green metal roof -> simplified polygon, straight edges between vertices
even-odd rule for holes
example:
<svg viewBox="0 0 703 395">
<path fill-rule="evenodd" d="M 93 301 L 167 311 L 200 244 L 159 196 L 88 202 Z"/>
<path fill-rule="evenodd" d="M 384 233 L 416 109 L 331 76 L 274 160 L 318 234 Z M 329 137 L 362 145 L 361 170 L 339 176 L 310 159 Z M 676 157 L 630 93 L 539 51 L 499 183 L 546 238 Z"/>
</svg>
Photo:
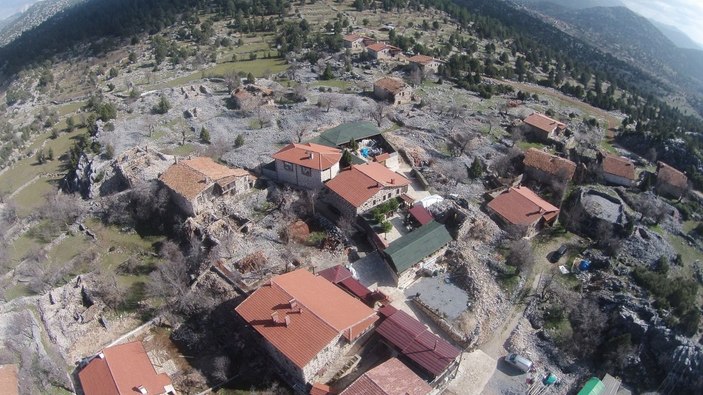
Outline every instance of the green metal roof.
<svg viewBox="0 0 703 395">
<path fill-rule="evenodd" d="M 381 134 L 380 130 L 372 123 L 367 121 L 358 121 L 356 122 L 346 123 L 325 131 L 320 134 L 320 136 L 312 140 L 312 142 L 332 147 L 337 147 L 343 144 L 349 143 L 351 139 L 357 140 Z"/>
<path fill-rule="evenodd" d="M 598 395 L 602 393 L 605 389 L 605 385 L 601 381 L 601 380 L 595 377 L 591 377 L 586 383 L 583 388 L 579 391 L 577 395 Z"/>
<path fill-rule="evenodd" d="M 397 273 L 401 273 L 407 270 L 414 265 L 440 249 L 452 240 L 452 238 L 445 226 L 435 221 L 432 221 L 392 242 L 384 252 L 390 259 L 395 267 Z"/>
</svg>

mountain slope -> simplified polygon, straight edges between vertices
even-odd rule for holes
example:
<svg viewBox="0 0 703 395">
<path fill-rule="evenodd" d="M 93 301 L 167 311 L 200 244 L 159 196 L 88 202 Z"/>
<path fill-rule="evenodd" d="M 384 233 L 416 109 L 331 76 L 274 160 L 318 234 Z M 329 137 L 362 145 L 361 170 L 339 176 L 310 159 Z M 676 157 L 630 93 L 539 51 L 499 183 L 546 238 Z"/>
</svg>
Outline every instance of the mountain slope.
<svg viewBox="0 0 703 395">
<path fill-rule="evenodd" d="M 699 44 L 691 39 L 688 35 L 680 30 L 674 26 L 669 25 L 658 22 L 650 18 L 650 22 L 664 35 L 678 47 L 680 48 L 689 49 L 703 50 L 703 45 Z"/>
<path fill-rule="evenodd" d="M 550 3 L 538 3 L 531 6 L 537 12 L 558 28 L 575 37 L 583 39 L 589 43 L 635 66 L 643 69 L 654 75 L 665 79 L 690 93 L 703 94 L 703 51 L 685 50 L 678 48 L 648 20 L 624 7 L 598 7 L 583 9 L 569 9 Z"/>
<path fill-rule="evenodd" d="M 618 0 L 550 0 L 550 2 L 564 8 L 573 9 L 582 9 L 596 7 L 615 7 L 624 6 L 624 3 L 622 3 Z M 544 2 L 544 0 L 516 0 L 517 3 L 523 3 L 531 6 L 538 3 Z"/>
<path fill-rule="evenodd" d="M 32 5 L 24 12 L 10 16 L 7 20 L 0 22 L 0 46 L 4 46 L 21 35 L 24 32 L 34 28 L 58 13 L 85 0 L 44 0 Z"/>
</svg>

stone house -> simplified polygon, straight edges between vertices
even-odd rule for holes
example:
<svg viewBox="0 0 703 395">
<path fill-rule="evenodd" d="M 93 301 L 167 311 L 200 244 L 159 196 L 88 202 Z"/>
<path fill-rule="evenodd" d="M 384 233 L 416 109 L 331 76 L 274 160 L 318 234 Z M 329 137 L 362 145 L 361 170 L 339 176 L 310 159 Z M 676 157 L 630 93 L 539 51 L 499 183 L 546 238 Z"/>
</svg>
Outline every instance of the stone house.
<svg viewBox="0 0 703 395">
<path fill-rule="evenodd" d="M 208 201 L 223 195 L 236 195 L 247 191 L 253 187 L 257 178 L 247 171 L 242 169 L 231 168 L 217 163 L 206 157 L 197 157 L 192 159 L 178 160 L 159 176 L 159 180 L 170 190 L 171 198 L 177 206 L 183 210 L 185 214 L 192 216 L 197 215 Z"/>
<path fill-rule="evenodd" d="M 519 186 L 517 187 L 511 187 L 499 194 L 488 203 L 487 210 L 503 229 L 507 231 L 513 231 L 528 237 L 535 235 L 542 227 L 553 224 L 558 217 L 560 210 L 534 193 L 533 191 L 526 187 Z"/>
<path fill-rule="evenodd" d="M 374 311 L 321 276 L 317 276 L 303 269 L 272 277 L 268 282 L 255 291 L 235 309 L 236 313 L 261 336 L 262 344 L 283 373 L 283 377 L 289 382 L 297 393 L 307 392 L 308 385 L 332 363 L 345 354 L 355 342 L 365 339 L 371 333 L 378 316 Z"/>
<path fill-rule="evenodd" d="M 398 287 L 402 288 L 408 285 L 416 278 L 417 272 L 421 269 L 433 266 L 435 260 L 443 254 L 452 238 L 446 227 L 440 223 L 433 220 L 428 223 L 392 242 L 382 253 L 383 256 L 397 275 L 397 283 Z"/>
<path fill-rule="evenodd" d="M 349 49 L 353 52 L 361 52 L 366 47 L 375 43 L 375 40 L 367 37 L 356 34 L 349 34 L 344 36 L 343 37 L 344 47 Z"/>
<path fill-rule="evenodd" d="M 411 87 L 409 86 L 399 78 L 384 77 L 374 82 L 374 96 L 378 99 L 387 101 L 394 105 L 398 105 L 408 103 L 412 101 L 412 96 L 413 92 Z"/>
<path fill-rule="evenodd" d="M 657 193 L 675 198 L 681 198 L 686 192 L 688 188 L 688 179 L 685 174 L 665 163 L 660 161 L 657 165 L 656 187 Z"/>
<path fill-rule="evenodd" d="M 442 63 L 441 61 L 432 57 L 424 55 L 419 54 L 408 58 L 408 62 L 409 62 L 411 66 L 416 66 L 424 73 L 430 72 L 437 73 L 439 67 Z"/>
<path fill-rule="evenodd" d="M 562 181 L 567 182 L 572 179 L 576 170 L 576 165 L 574 162 L 535 148 L 531 148 L 525 151 L 525 156 L 523 162 L 525 169 L 525 174 L 530 178 L 542 183 L 549 183 L 556 178 Z"/>
<path fill-rule="evenodd" d="M 522 121 L 527 126 L 526 131 L 538 141 L 547 142 L 551 140 L 557 141 L 561 139 L 566 131 L 566 125 L 543 114 L 534 112 Z"/>
<path fill-rule="evenodd" d="M 637 179 L 636 172 L 636 168 L 633 162 L 626 158 L 607 154 L 600 156 L 600 171 L 603 181 L 607 184 L 623 186 L 628 187 L 632 187 L 635 183 Z"/>
<path fill-rule="evenodd" d="M 291 143 L 274 154 L 275 164 L 275 171 L 278 181 L 290 184 L 301 188 L 312 189 L 318 189 L 322 187 L 325 181 L 332 179 L 339 173 L 340 167 L 339 162 L 342 155 L 341 150 L 335 148 L 313 143 L 303 143 L 305 144 Z"/>
<path fill-rule="evenodd" d="M 168 375 L 164 373 L 157 372 L 140 340 L 132 342 L 109 347 L 82 363 L 78 375 L 83 395 L 102 395 L 106 394 L 127 395 L 137 394 L 170 395 L 176 395 L 175 390 Z"/>
<path fill-rule="evenodd" d="M 409 180 L 397 173 L 376 162 L 371 162 L 359 165 L 353 165 L 347 170 L 341 172 L 334 178 L 325 184 L 326 192 L 325 199 L 340 214 L 351 218 L 369 211 L 374 207 L 393 198 L 397 198 L 408 190 Z"/>
<path fill-rule="evenodd" d="M 372 58 L 379 61 L 390 60 L 397 60 L 402 53 L 402 51 L 400 48 L 384 43 L 374 43 L 366 47 L 367 51 Z"/>
<path fill-rule="evenodd" d="M 231 93 L 231 98 L 233 101 L 236 108 L 243 110 L 252 110 L 259 106 L 275 105 L 274 95 L 272 90 L 268 88 L 252 84 L 242 86 L 238 87 Z"/>
</svg>

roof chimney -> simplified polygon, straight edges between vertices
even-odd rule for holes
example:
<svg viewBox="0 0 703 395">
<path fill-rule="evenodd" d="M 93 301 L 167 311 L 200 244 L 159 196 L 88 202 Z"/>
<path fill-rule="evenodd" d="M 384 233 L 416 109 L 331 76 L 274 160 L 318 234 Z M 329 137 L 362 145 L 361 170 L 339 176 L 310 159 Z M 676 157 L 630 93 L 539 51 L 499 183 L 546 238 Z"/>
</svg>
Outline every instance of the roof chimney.
<svg viewBox="0 0 703 395">
<path fill-rule="evenodd" d="M 390 180 L 390 184 L 395 184 L 395 178 L 391 178 Z"/>
<path fill-rule="evenodd" d="M 273 323 L 276 324 L 280 323 L 279 322 L 279 319 L 278 312 L 276 311 L 274 311 L 271 315 Z"/>
<path fill-rule="evenodd" d="M 137 390 L 142 394 L 147 394 L 148 392 L 146 388 L 143 386 L 141 385 L 137 387 Z"/>
<path fill-rule="evenodd" d="M 298 305 L 296 300 L 297 299 L 293 298 L 289 300 L 290 309 L 295 309 L 297 306 Z"/>
<path fill-rule="evenodd" d="M 288 327 L 290 324 L 290 317 L 287 315 L 286 314 L 284 321 L 286 327 Z"/>
</svg>

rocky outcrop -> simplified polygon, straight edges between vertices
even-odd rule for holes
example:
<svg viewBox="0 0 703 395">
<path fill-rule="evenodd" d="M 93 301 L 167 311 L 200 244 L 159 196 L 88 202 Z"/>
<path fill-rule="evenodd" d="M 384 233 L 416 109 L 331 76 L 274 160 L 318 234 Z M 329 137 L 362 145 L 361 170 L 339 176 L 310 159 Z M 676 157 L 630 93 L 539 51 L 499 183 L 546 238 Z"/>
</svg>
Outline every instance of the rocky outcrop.
<svg viewBox="0 0 703 395">
<path fill-rule="evenodd" d="M 605 230 L 610 231 L 615 235 L 625 236 L 632 224 L 632 220 L 627 212 L 625 204 L 619 196 L 609 188 L 580 187 L 572 192 L 563 206 L 560 222 L 564 224 L 567 229 L 575 233 L 581 234 L 598 240 Z"/>
</svg>

